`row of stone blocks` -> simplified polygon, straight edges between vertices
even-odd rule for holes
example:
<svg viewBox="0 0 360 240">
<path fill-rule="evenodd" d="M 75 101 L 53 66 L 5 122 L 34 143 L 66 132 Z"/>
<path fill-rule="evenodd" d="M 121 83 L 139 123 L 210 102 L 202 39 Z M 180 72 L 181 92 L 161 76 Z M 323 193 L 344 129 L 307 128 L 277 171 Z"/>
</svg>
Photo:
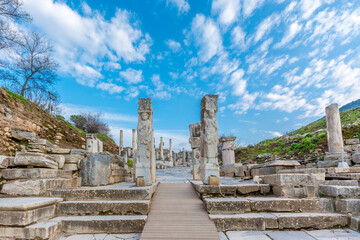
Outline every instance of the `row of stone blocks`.
<svg viewBox="0 0 360 240">
<path fill-rule="evenodd" d="M 149 210 L 150 200 L 156 189 L 157 185 L 141 188 L 134 188 L 126 184 L 123 186 L 113 186 L 94 188 L 52 190 L 51 194 L 62 197 L 42 198 L 6 198 L 0 199 L 0 238 L 17 239 L 55 239 L 60 235 L 83 234 L 108 233 L 140 233 L 145 224 Z M 65 201 L 69 198 L 73 198 L 78 199 L 75 201 Z"/>
</svg>

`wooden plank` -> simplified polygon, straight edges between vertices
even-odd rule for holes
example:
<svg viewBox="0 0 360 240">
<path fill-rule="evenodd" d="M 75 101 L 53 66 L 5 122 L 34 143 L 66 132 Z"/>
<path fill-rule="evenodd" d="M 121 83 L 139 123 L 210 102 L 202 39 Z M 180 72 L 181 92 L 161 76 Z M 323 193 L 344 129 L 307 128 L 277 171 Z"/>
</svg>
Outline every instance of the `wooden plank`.
<svg viewBox="0 0 360 240">
<path fill-rule="evenodd" d="M 215 225 L 209 218 L 202 201 L 201 201 L 190 183 L 160 183 L 151 203 L 150 212 L 146 223 L 140 238 L 141 240 L 156 239 L 193 239 L 220 240 Z"/>
</svg>

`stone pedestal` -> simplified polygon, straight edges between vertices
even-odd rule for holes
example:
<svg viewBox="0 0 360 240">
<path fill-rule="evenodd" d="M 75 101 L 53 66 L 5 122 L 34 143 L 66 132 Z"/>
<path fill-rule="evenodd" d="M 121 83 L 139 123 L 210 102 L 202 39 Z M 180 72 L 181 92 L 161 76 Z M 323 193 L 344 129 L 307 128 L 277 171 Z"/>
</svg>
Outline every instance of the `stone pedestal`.
<svg viewBox="0 0 360 240">
<path fill-rule="evenodd" d="M 98 137 L 94 134 L 86 134 L 86 151 L 93 153 L 99 153 L 103 152 L 103 142 L 97 138 Z"/>
<path fill-rule="evenodd" d="M 189 125 L 190 135 L 189 143 L 190 143 L 192 150 L 192 155 L 193 163 L 192 161 L 193 171 L 193 180 L 201 180 L 200 173 L 200 144 L 201 146 L 200 135 L 201 123 L 199 122 L 200 123 L 191 124 Z"/>
<path fill-rule="evenodd" d="M 342 129 L 341 125 L 340 114 L 338 106 L 338 104 L 332 104 L 328 106 L 327 106 L 325 110 L 326 112 L 327 132 L 328 146 L 329 153 L 342 152 L 343 148 L 343 144 Z"/>
<path fill-rule="evenodd" d="M 235 159 L 234 146 L 234 142 L 236 138 L 237 137 L 221 137 L 220 140 L 221 143 L 222 141 L 222 158 L 223 166 L 230 164 L 235 164 Z"/>
<path fill-rule="evenodd" d="M 216 117 L 217 109 L 217 105 L 218 95 L 205 95 L 201 101 L 201 120 L 200 143 L 201 141 L 200 150 L 200 171 L 201 179 L 204 184 L 209 184 L 210 177 L 219 177 L 218 152 L 218 125 Z"/>
<path fill-rule="evenodd" d="M 150 165 L 152 156 L 153 148 L 153 135 L 152 120 L 153 110 L 151 104 L 151 98 L 141 98 L 137 101 L 139 102 L 138 115 L 137 138 L 137 148 L 135 166 L 135 175 L 136 183 L 138 178 L 145 178 L 145 185 L 151 185 L 152 181 L 150 169 Z"/>
</svg>

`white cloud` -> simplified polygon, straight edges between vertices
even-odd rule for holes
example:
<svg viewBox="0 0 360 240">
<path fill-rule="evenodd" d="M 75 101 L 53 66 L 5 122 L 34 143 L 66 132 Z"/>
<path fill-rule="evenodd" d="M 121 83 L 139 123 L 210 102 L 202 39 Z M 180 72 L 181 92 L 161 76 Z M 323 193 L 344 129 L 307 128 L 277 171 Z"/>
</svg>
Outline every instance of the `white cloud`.
<svg viewBox="0 0 360 240">
<path fill-rule="evenodd" d="M 206 18 L 203 14 L 197 14 L 194 18 L 192 22 L 192 32 L 195 38 L 196 44 L 199 48 L 198 54 L 201 61 L 206 62 L 208 61 L 216 55 L 223 51 L 222 38 L 218 27 L 214 21 L 210 18 Z"/>
<path fill-rule="evenodd" d="M 265 132 L 270 134 L 275 137 L 280 137 L 284 134 L 279 133 L 281 132 L 271 131 L 265 131 Z"/>
<path fill-rule="evenodd" d="M 265 0 L 244 0 L 243 7 L 243 13 L 245 17 L 246 17 L 250 16 L 255 9 L 260 7 L 264 4 Z"/>
<path fill-rule="evenodd" d="M 278 25 L 280 20 L 280 16 L 277 14 L 275 13 L 273 14 L 262 21 L 257 28 L 257 30 L 255 34 L 255 42 L 257 42 L 267 35 L 272 29 L 274 26 Z"/>
<path fill-rule="evenodd" d="M 166 41 L 166 45 L 174 52 L 178 52 L 181 48 L 181 44 L 178 42 L 174 40 L 169 39 L 169 40 Z"/>
<path fill-rule="evenodd" d="M 230 25 L 236 21 L 239 16 L 241 7 L 241 4 L 240 0 L 213 0 L 212 3 L 211 7 L 211 11 L 213 15 L 218 15 L 218 21 L 222 24 L 226 25 Z"/>
<path fill-rule="evenodd" d="M 117 84 L 109 83 L 102 82 L 98 84 L 97 84 L 96 88 L 105 91 L 109 92 L 111 94 L 118 93 L 120 93 L 125 90 L 124 89 L 122 86 L 115 85 Z"/>
<path fill-rule="evenodd" d="M 275 47 L 281 47 L 291 42 L 297 34 L 301 31 L 302 27 L 301 23 L 300 25 L 297 21 L 293 23 L 292 23 L 289 27 L 287 31 L 283 37 L 280 43 L 276 44 Z"/>
<path fill-rule="evenodd" d="M 260 45 L 260 50 L 263 52 L 267 52 L 269 48 L 269 47 L 272 43 L 273 42 L 273 38 L 270 38 L 266 40 Z"/>
<path fill-rule="evenodd" d="M 187 13 L 190 9 L 190 6 L 187 0 L 166 0 L 167 5 L 169 5 L 169 3 L 176 7 L 178 9 L 178 13 L 181 14 Z"/>
<path fill-rule="evenodd" d="M 126 80 L 128 84 L 136 84 L 142 82 L 143 80 L 142 70 L 137 70 L 130 68 L 129 67 L 126 71 L 122 71 L 119 73 L 121 77 L 125 79 Z"/>
<path fill-rule="evenodd" d="M 303 14 L 302 13 L 302 18 L 307 19 L 314 13 L 315 10 L 319 8 L 322 4 L 322 0 L 302 0 L 301 3 L 300 3 Z"/>
<path fill-rule="evenodd" d="M 142 32 L 138 25 L 135 15 L 125 10 L 117 9 L 114 16 L 109 20 L 106 19 L 97 11 L 92 10 L 85 2 L 81 3 L 82 11 L 86 16 L 83 16 L 62 1 L 58 2 L 51 0 L 24 0 L 24 9 L 30 13 L 33 18 L 33 23 L 36 27 L 46 34 L 54 46 L 55 53 L 54 58 L 60 65 L 59 71 L 71 75 L 78 80 L 79 83 L 90 86 L 94 86 L 101 76 L 101 72 L 108 63 L 119 64 L 123 59 L 126 63 L 133 62 L 142 62 L 150 51 L 150 47 L 152 43 L 150 36 Z M 88 82 L 89 74 L 91 74 L 91 78 Z"/>
<path fill-rule="evenodd" d="M 232 38 L 231 39 L 233 45 L 238 47 L 240 51 L 245 51 L 247 49 L 247 45 L 245 41 L 246 34 L 242 29 L 240 26 L 235 26 L 231 34 Z"/>
<path fill-rule="evenodd" d="M 230 78 L 230 82 L 229 82 L 233 87 L 233 95 L 240 96 L 244 94 L 246 90 L 246 86 L 247 84 L 246 80 L 243 79 L 244 74 L 244 70 L 240 69 L 234 72 L 233 72 Z"/>
<path fill-rule="evenodd" d="M 250 94 L 246 92 L 235 104 L 232 104 L 228 105 L 228 109 L 233 110 L 235 114 L 245 114 L 249 109 L 254 107 L 254 103 L 257 98 L 259 95 L 259 93 L 257 92 Z"/>
</svg>

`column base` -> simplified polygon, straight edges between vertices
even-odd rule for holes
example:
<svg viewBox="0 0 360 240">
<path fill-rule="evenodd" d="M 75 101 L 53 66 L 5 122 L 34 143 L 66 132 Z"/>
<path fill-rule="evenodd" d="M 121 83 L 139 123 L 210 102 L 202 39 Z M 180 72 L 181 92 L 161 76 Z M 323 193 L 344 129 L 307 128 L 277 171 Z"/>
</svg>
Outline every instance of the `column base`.
<svg viewBox="0 0 360 240">
<path fill-rule="evenodd" d="M 200 167 L 200 173 L 201 179 L 204 185 L 209 185 L 209 178 L 210 176 L 215 177 L 220 177 L 220 173 L 219 168 L 218 166 L 214 166 L 213 164 L 201 164 Z"/>
</svg>

